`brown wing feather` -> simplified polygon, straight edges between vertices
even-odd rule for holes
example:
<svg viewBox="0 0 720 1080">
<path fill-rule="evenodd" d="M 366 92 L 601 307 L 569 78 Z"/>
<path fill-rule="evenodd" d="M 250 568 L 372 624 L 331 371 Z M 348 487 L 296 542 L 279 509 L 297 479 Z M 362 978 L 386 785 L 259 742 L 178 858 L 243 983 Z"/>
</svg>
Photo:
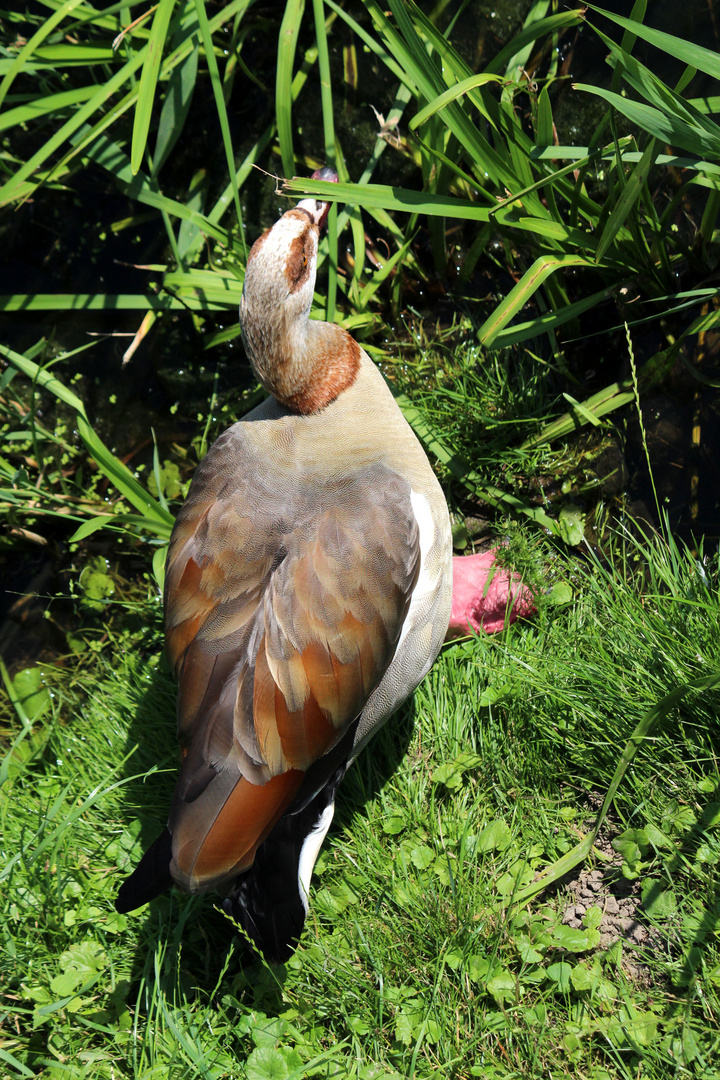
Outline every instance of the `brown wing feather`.
<svg viewBox="0 0 720 1080">
<path fill-rule="evenodd" d="M 274 777 L 261 786 L 253 784 L 242 776 L 235 782 L 222 801 L 209 785 L 205 791 L 214 796 L 211 807 L 200 807 L 207 813 L 184 813 L 173 824 L 173 861 L 171 871 L 176 883 L 191 891 L 205 891 L 234 878 L 252 865 L 257 848 L 267 836 L 297 792 L 303 779 L 303 773 L 293 770 Z"/>
<path fill-rule="evenodd" d="M 360 713 L 393 657 L 419 570 L 419 540 L 407 482 L 382 465 L 367 466 L 353 481 L 293 485 L 291 490 L 278 491 L 277 479 L 250 460 L 230 471 L 221 451 L 237 453 L 224 437 L 204 461 L 178 521 L 169 552 L 166 592 L 166 624 L 169 658 L 179 678 L 178 728 L 185 755 L 168 824 L 173 837 L 172 874 L 177 883 L 192 891 L 213 888 L 251 865 L 256 849 L 297 794 L 306 771 L 336 745 Z"/>
</svg>

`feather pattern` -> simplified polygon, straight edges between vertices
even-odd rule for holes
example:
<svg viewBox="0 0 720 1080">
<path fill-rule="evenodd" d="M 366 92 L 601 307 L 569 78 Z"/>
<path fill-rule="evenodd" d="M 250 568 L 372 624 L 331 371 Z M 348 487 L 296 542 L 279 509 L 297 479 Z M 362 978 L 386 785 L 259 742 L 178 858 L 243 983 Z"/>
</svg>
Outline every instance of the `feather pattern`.
<svg viewBox="0 0 720 1080">
<path fill-rule="evenodd" d="M 179 681 L 179 722 L 181 742 L 188 748 L 170 818 L 174 843 L 173 878 L 192 890 L 214 888 L 251 863 L 257 844 L 298 791 L 299 781 L 278 783 L 279 777 L 304 773 L 342 737 L 384 675 L 396 648 L 420 568 L 420 545 L 409 483 L 382 462 L 368 464 L 349 477 L 286 483 L 262 462 L 244 423 L 230 430 L 207 455 L 180 516 L 168 559 L 166 613 L 168 652 Z M 254 810 L 255 833 L 236 830 L 231 841 L 218 838 L 252 797 L 248 785 L 268 806 L 268 814 Z M 227 458 L 246 462 L 243 471 L 229 469 Z"/>
<path fill-rule="evenodd" d="M 165 611 L 167 655 L 178 682 L 178 730 L 182 762 L 166 829 L 120 889 L 116 907 L 125 912 L 148 901 L 172 882 L 193 893 L 236 885 L 229 904 L 234 915 L 271 959 L 289 956 L 303 926 L 311 867 L 331 818 L 335 791 L 347 767 L 371 735 L 413 691 L 440 649 L 449 618 L 452 576 L 450 526 L 445 500 L 423 451 L 371 360 L 340 326 L 307 322 L 314 284 L 318 229 L 327 205 L 305 200 L 255 243 L 248 262 L 241 312 L 245 345 L 257 374 L 272 396 L 218 439 L 198 468 L 172 534 L 166 570 Z"/>
</svg>

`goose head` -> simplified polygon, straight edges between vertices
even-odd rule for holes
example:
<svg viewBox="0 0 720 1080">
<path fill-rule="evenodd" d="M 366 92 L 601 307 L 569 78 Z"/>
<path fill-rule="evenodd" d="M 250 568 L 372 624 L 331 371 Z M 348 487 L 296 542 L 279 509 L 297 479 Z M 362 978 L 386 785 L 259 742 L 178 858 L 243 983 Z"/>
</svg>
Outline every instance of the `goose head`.
<svg viewBox="0 0 720 1080">
<path fill-rule="evenodd" d="M 297 412 L 308 413 L 323 408 L 354 380 L 359 363 L 359 347 L 347 333 L 335 325 L 309 320 L 316 277 L 317 252 L 320 232 L 331 204 L 308 197 L 289 210 L 255 242 L 249 254 L 240 308 L 243 342 L 254 371 L 263 387 L 283 404 Z M 336 181 L 338 176 L 327 167 L 313 174 L 313 178 Z"/>
</svg>

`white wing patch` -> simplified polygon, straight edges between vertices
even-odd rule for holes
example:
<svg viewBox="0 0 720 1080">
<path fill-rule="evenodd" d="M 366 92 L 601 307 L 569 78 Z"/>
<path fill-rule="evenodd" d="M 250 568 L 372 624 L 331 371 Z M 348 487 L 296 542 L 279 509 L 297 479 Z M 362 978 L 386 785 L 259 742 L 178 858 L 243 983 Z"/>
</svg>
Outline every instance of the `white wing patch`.
<svg viewBox="0 0 720 1080">
<path fill-rule="evenodd" d="M 300 897 L 304 907 L 306 916 L 308 912 L 308 899 L 310 883 L 312 872 L 320 850 L 333 818 L 334 812 L 334 802 L 330 802 L 324 810 L 316 825 L 306 838 L 301 849 L 298 866 L 298 886 Z"/>
<path fill-rule="evenodd" d="M 429 573 L 427 556 L 435 540 L 435 526 L 429 501 L 425 496 L 411 490 L 411 504 L 419 529 L 420 555 L 420 570 L 407 615 L 398 642 L 396 653 L 400 648 L 409 630 L 414 625 L 417 609 L 426 598 L 435 593 L 442 570 L 442 564 L 438 565 L 435 573 Z"/>
</svg>

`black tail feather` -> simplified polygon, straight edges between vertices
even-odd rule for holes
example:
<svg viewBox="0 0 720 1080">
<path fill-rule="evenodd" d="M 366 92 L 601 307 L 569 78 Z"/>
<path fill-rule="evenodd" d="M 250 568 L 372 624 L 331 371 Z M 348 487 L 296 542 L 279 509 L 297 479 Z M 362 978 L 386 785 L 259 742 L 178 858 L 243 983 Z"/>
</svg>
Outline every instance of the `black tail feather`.
<svg viewBox="0 0 720 1080">
<path fill-rule="evenodd" d="M 304 925 L 306 913 L 299 895 L 287 895 L 280 898 L 276 894 L 270 899 L 269 891 L 278 885 L 284 889 L 293 888 L 288 880 L 269 882 L 254 866 L 240 881 L 224 903 L 224 908 L 243 929 L 254 946 L 269 963 L 278 965 L 286 962 L 297 948 Z"/>
<path fill-rule="evenodd" d="M 172 857 L 172 839 L 167 827 L 147 851 L 134 871 L 121 885 L 115 903 L 117 912 L 126 913 L 142 906 L 169 889 L 173 883 L 170 871 L 170 865 Z"/>
<path fill-rule="evenodd" d="M 232 892 L 224 903 L 224 908 L 244 930 L 254 945 L 271 964 L 284 964 L 297 948 L 305 922 L 307 898 L 299 881 L 299 865 L 304 844 L 320 822 L 323 814 L 334 801 L 336 790 L 347 768 L 344 762 L 317 795 L 298 813 L 284 815 L 257 851 L 252 868 L 239 878 Z"/>
</svg>

